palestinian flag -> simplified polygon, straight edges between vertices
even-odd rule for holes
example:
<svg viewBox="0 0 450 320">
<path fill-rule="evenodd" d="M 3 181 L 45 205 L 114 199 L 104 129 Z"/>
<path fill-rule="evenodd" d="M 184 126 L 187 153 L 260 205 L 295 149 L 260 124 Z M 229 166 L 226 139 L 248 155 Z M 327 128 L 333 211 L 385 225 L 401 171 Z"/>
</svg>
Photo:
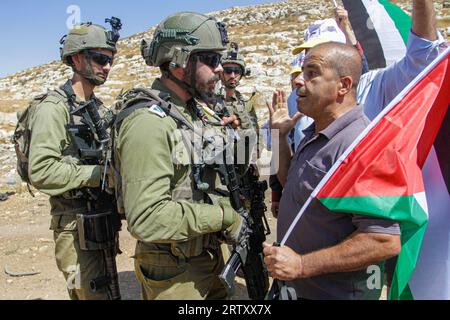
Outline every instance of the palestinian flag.
<svg viewBox="0 0 450 320">
<path fill-rule="evenodd" d="M 402 248 L 398 259 L 389 296 L 390 299 L 411 299 L 412 295 L 408 285 L 409 280 L 414 270 L 420 250 L 428 219 L 427 203 L 422 175 L 422 168 L 438 133 L 450 103 L 450 73 L 449 48 L 401 92 L 365 130 L 337 161 L 313 192 L 300 211 L 281 243 L 283 245 L 312 199 L 316 198 L 329 209 L 334 211 L 353 213 L 394 220 L 400 223 Z"/>
<path fill-rule="evenodd" d="M 342 0 L 344 7 L 348 12 L 350 22 L 353 27 L 357 39 L 360 43 L 368 61 L 370 70 L 385 67 L 405 56 L 407 42 L 412 23 L 410 16 L 397 6 L 386 0 Z"/>
</svg>

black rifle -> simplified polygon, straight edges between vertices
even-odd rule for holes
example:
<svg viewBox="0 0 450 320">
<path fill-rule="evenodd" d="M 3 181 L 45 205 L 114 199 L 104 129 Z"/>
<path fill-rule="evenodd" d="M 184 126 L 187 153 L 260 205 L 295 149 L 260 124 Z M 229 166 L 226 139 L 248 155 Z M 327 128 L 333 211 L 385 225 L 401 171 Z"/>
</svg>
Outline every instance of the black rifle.
<svg viewBox="0 0 450 320">
<path fill-rule="evenodd" d="M 106 174 L 102 178 L 102 188 L 93 189 L 89 188 L 81 189 L 87 196 L 88 213 L 77 215 L 77 223 L 80 241 L 80 248 L 83 250 L 102 250 L 103 258 L 105 265 L 105 276 L 90 280 L 90 287 L 93 292 L 105 287 L 109 288 L 112 300 L 121 300 L 121 295 L 119 286 L 117 268 L 115 258 L 117 250 L 117 236 L 121 226 L 120 218 L 118 214 L 114 195 L 107 192 L 105 188 Z M 104 165 L 106 171 L 108 155 L 108 144 L 110 139 L 107 129 L 108 125 L 101 118 L 98 112 L 96 101 L 92 100 L 71 111 L 71 116 L 76 115 L 82 117 L 82 124 L 78 125 L 67 125 L 68 131 L 79 153 L 80 158 L 84 164 Z"/>
<path fill-rule="evenodd" d="M 227 262 L 219 277 L 230 295 L 234 294 L 235 290 L 235 286 L 234 281 L 239 269 L 242 268 L 248 292 L 249 298 L 253 300 L 263 300 L 268 292 L 269 284 L 268 272 L 263 260 L 263 243 L 266 239 L 266 235 L 270 234 L 270 230 L 265 215 L 266 207 L 264 203 L 264 194 L 267 189 L 267 181 L 258 181 L 258 177 L 252 172 L 248 173 L 243 181 L 247 180 L 242 189 L 241 188 L 236 172 L 232 159 L 228 156 L 231 152 L 229 150 L 225 152 L 225 164 L 220 164 L 216 165 L 216 169 L 219 173 L 222 183 L 226 185 L 230 195 L 230 201 L 232 206 L 247 222 L 248 227 L 244 234 L 235 246 L 231 256 Z M 249 194 L 251 203 L 250 210 L 245 209 L 241 201 L 241 196 L 245 193 Z"/>
</svg>

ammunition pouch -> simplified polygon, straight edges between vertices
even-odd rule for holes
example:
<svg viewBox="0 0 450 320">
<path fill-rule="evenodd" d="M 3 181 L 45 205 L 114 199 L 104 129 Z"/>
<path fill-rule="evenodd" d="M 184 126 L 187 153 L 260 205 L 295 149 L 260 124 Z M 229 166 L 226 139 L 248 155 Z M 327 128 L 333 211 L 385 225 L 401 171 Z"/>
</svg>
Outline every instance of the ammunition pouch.
<svg viewBox="0 0 450 320">
<path fill-rule="evenodd" d="M 111 210 L 99 213 L 91 214 L 77 214 L 77 227 L 79 236 L 80 248 L 83 250 L 91 251 L 98 250 L 103 250 L 114 247 L 116 245 L 117 237 L 117 233 L 120 229 L 120 221 L 118 215 Z"/>
</svg>

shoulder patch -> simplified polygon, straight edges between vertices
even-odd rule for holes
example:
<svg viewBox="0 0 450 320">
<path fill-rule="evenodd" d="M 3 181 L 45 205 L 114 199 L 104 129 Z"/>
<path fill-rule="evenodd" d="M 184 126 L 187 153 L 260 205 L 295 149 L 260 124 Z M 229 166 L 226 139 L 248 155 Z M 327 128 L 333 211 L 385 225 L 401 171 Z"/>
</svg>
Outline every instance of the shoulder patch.
<svg viewBox="0 0 450 320">
<path fill-rule="evenodd" d="M 163 118 L 167 116 L 167 115 L 163 109 L 159 106 L 155 104 L 153 104 L 153 105 L 149 107 L 149 111 L 157 115 L 161 118 Z"/>
</svg>

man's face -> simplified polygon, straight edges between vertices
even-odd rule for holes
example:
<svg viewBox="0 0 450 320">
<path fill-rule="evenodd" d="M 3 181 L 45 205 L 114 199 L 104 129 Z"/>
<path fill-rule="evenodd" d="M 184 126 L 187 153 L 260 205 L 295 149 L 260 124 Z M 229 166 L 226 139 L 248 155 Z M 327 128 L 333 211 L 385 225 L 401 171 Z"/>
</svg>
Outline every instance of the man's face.
<svg viewBox="0 0 450 320">
<path fill-rule="evenodd" d="M 221 63 L 220 65 L 221 55 L 216 52 L 202 52 L 198 54 L 197 53 L 198 59 L 196 66 L 196 70 L 192 70 L 192 65 L 188 66 L 188 71 L 185 75 L 184 81 L 191 84 L 192 73 L 195 72 L 195 88 L 199 95 L 204 99 L 209 99 L 215 97 L 215 89 L 217 84 L 220 79 L 220 74 L 223 70 Z"/>
<path fill-rule="evenodd" d="M 99 81 L 105 82 L 107 79 L 113 63 L 114 55 L 112 51 L 105 49 L 91 49 L 87 51 L 77 55 L 78 57 L 73 61 L 79 61 L 74 63 L 76 68 L 80 73 L 85 74 L 90 73 L 99 79 Z"/>
<path fill-rule="evenodd" d="M 224 70 L 222 74 L 222 79 L 221 79 L 224 86 L 228 88 L 236 88 L 239 82 L 242 77 L 242 69 L 240 65 L 232 63 L 229 63 L 223 66 Z"/>
<path fill-rule="evenodd" d="M 294 81 L 297 92 L 298 100 L 297 98 L 298 109 L 300 112 L 314 119 L 319 117 L 325 111 L 326 107 L 335 102 L 337 97 L 339 78 L 327 63 L 325 57 L 325 53 L 318 50 L 309 52 L 311 53 L 307 55 L 303 67 L 303 71 Z"/>
</svg>

